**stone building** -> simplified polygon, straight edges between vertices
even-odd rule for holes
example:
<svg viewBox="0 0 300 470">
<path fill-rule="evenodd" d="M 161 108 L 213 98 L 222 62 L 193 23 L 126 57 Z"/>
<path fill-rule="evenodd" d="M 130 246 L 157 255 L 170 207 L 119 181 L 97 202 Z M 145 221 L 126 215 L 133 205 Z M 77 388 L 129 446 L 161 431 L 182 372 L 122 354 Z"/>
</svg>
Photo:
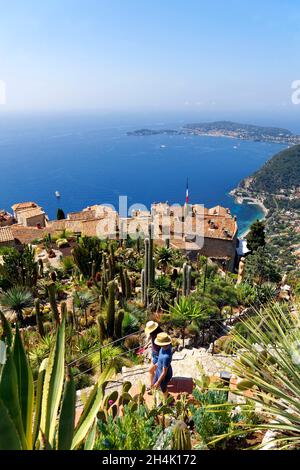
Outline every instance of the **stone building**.
<svg viewBox="0 0 300 470">
<path fill-rule="evenodd" d="M 14 217 L 17 223 L 25 227 L 36 227 L 41 228 L 46 227 L 47 217 L 43 209 L 34 202 L 26 202 L 22 203 L 19 203 L 12 206 L 13 211 L 14 213 Z"/>
</svg>

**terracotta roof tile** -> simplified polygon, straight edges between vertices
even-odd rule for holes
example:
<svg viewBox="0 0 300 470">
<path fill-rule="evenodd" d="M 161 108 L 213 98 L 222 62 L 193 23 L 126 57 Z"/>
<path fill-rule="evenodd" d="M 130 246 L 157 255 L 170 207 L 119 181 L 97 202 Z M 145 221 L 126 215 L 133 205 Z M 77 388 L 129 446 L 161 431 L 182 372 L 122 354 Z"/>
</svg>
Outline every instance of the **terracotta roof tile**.
<svg viewBox="0 0 300 470">
<path fill-rule="evenodd" d="M 10 242 L 14 241 L 14 235 L 12 231 L 11 227 L 0 227 L 0 243 L 3 243 Z"/>
<path fill-rule="evenodd" d="M 36 208 L 39 206 L 36 203 L 32 202 L 24 202 L 22 203 L 18 203 L 13 205 L 12 208 L 14 212 L 22 211 L 27 209 Z"/>
</svg>

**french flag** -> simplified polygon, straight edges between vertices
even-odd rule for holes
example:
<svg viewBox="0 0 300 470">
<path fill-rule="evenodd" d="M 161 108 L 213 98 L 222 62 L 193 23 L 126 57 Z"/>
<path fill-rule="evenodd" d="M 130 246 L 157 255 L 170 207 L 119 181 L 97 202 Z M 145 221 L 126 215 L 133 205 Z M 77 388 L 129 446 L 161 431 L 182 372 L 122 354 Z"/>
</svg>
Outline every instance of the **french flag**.
<svg viewBox="0 0 300 470">
<path fill-rule="evenodd" d="M 189 190 L 188 179 L 187 179 L 186 194 L 186 204 L 189 204 Z"/>
</svg>

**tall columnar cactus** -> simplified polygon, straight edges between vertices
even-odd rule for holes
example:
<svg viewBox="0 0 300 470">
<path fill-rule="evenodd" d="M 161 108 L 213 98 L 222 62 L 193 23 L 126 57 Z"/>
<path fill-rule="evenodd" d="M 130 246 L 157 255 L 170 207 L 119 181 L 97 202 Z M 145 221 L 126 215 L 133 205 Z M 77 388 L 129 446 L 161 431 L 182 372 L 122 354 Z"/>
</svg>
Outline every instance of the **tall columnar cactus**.
<svg viewBox="0 0 300 470">
<path fill-rule="evenodd" d="M 115 281 L 110 281 L 108 285 L 108 294 L 107 315 L 107 333 L 109 337 L 113 337 L 114 333 L 115 315 L 115 287 L 116 289 Z"/>
<path fill-rule="evenodd" d="M 100 345 L 102 346 L 107 335 L 107 332 L 104 320 L 102 316 L 100 314 L 97 318 L 98 327 L 99 339 Z"/>
<path fill-rule="evenodd" d="M 67 322 L 72 328 L 73 329 L 75 325 L 74 315 L 73 314 L 72 310 L 69 310 L 67 313 Z"/>
<path fill-rule="evenodd" d="M 54 282 L 49 282 L 47 285 L 47 291 L 51 308 L 52 313 L 56 324 L 60 324 L 60 319 L 57 305 L 56 296 L 56 286 Z"/>
<path fill-rule="evenodd" d="M 124 310 L 120 310 L 116 316 L 115 325 L 115 338 L 118 339 L 122 337 L 122 326 L 124 318 Z"/>
<path fill-rule="evenodd" d="M 190 265 L 188 265 L 187 270 L 187 289 L 186 294 L 187 296 L 190 295 L 191 289 L 191 277 L 192 269 Z"/>
<path fill-rule="evenodd" d="M 153 287 L 155 278 L 155 260 L 153 256 L 153 236 L 154 232 L 153 223 L 149 227 L 149 237 L 144 240 L 145 248 L 144 273 L 142 281 L 142 286 L 143 300 L 145 305 L 148 305 L 147 298 L 147 292 L 149 288 Z"/>
<path fill-rule="evenodd" d="M 45 333 L 44 328 L 42 316 L 40 310 L 40 303 L 39 299 L 36 299 L 35 302 L 35 309 L 37 325 L 39 334 L 43 338 L 45 337 Z"/>
<path fill-rule="evenodd" d="M 68 314 L 67 310 L 67 306 L 65 302 L 62 302 L 60 307 L 61 309 L 61 318 L 67 320 L 67 316 Z"/>
<path fill-rule="evenodd" d="M 187 426 L 183 421 L 178 421 L 180 422 L 177 422 L 173 429 L 172 434 L 172 442 L 171 444 L 172 450 L 184 450 L 184 451 L 192 449 L 191 436 L 190 430 Z"/>
<path fill-rule="evenodd" d="M 104 274 L 101 279 L 100 287 L 101 295 L 104 297 L 102 298 L 106 298 L 107 283 L 106 282 Z"/>
<path fill-rule="evenodd" d="M 94 281 L 96 277 L 96 269 L 97 267 L 95 261 L 92 262 L 92 263 L 91 277 Z"/>
<path fill-rule="evenodd" d="M 190 294 L 191 288 L 191 276 L 192 268 L 186 262 L 183 266 L 183 275 L 182 288 L 182 292 L 184 296 L 188 296 Z"/>
<path fill-rule="evenodd" d="M 179 303 L 180 299 L 180 290 L 178 287 L 176 290 L 176 302 Z"/>
<path fill-rule="evenodd" d="M 186 276 L 187 270 L 187 263 L 184 263 L 183 268 L 182 286 L 182 292 L 183 296 L 186 296 L 187 282 L 187 274 Z"/>
<path fill-rule="evenodd" d="M 102 311 L 104 302 L 104 298 L 103 294 L 100 294 L 99 297 L 99 308 L 100 312 Z"/>
<path fill-rule="evenodd" d="M 155 259 L 153 256 L 152 261 L 151 271 L 152 275 L 152 286 L 154 285 L 155 279 Z"/>
<path fill-rule="evenodd" d="M 154 226 L 155 225 L 151 224 L 149 226 L 149 248 L 148 257 L 149 255 L 148 266 L 149 273 L 148 276 L 148 287 L 153 287 L 154 281 L 153 261 L 153 254 L 154 248 L 153 250 L 154 236 Z"/>
<path fill-rule="evenodd" d="M 114 276 L 115 275 L 116 267 L 116 262 L 115 257 L 114 246 L 112 242 L 110 245 L 110 260 L 112 268 L 112 272 Z"/>
<path fill-rule="evenodd" d="M 41 277 L 41 279 L 44 275 L 44 267 L 43 260 L 41 259 L 38 260 L 39 270 L 39 277 Z"/>
<path fill-rule="evenodd" d="M 122 294 L 125 298 L 126 296 L 126 284 L 125 271 L 122 266 L 120 266 L 119 271 L 120 282 Z"/>
<path fill-rule="evenodd" d="M 143 269 L 141 273 L 141 292 L 142 300 L 144 303 L 145 305 L 146 299 L 146 291 L 145 274 L 145 270 Z"/>
<path fill-rule="evenodd" d="M 144 304 L 147 305 L 147 291 L 149 284 L 149 279 L 151 271 L 149 264 L 150 256 L 149 258 L 150 246 L 150 242 L 149 238 L 146 238 L 145 241 L 145 254 L 144 273 L 144 280 L 145 284 L 144 297 Z"/>
<path fill-rule="evenodd" d="M 126 299 L 130 299 L 131 297 L 131 285 L 130 278 L 129 278 L 127 270 L 124 271 L 125 285 L 125 295 Z"/>
</svg>

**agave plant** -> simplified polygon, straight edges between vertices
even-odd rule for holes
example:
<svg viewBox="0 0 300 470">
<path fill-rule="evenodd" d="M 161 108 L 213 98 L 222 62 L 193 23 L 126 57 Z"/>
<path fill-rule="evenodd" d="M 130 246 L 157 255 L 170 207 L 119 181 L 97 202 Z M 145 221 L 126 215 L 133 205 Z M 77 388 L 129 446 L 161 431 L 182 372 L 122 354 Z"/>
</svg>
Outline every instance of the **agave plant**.
<svg viewBox="0 0 300 470">
<path fill-rule="evenodd" d="M 278 303 L 274 303 L 257 312 L 257 316 L 244 321 L 243 326 L 247 334 L 240 334 L 237 330 L 233 334 L 233 340 L 240 351 L 240 355 L 233 365 L 233 373 L 242 379 L 235 393 L 242 396 L 246 390 L 250 390 L 251 396 L 250 401 L 254 402 L 263 422 L 247 429 L 251 431 L 273 431 L 273 437 L 268 443 L 279 449 L 300 449 L 300 318 L 299 309 L 295 308 L 290 311 L 284 308 Z M 245 411 L 248 405 L 244 405 Z M 235 432 L 240 433 L 241 429 Z M 262 443 L 259 447 L 263 447 Z"/>
<path fill-rule="evenodd" d="M 76 426 L 75 423 L 76 395 L 74 381 L 70 372 L 65 373 L 65 320 L 58 326 L 54 345 L 48 358 L 43 361 L 40 367 L 37 383 L 35 388 L 32 373 L 20 335 L 17 327 L 14 338 L 11 328 L 4 315 L 0 312 L 4 334 L 2 340 L 5 339 L 7 358 L 1 371 L 0 382 L 0 450 L 73 450 L 79 448 L 85 440 L 85 448 L 92 448 L 94 431 L 96 424 L 96 416 L 104 396 L 105 382 L 112 376 L 113 368 L 109 367 L 101 375 L 86 403 Z"/>
<path fill-rule="evenodd" d="M 26 288 L 21 286 L 19 287 L 17 286 L 12 288 L 4 294 L 1 297 L 0 301 L 2 306 L 6 307 L 15 312 L 17 317 L 17 321 L 21 324 L 23 323 L 23 310 L 33 305 L 33 298 L 31 292 Z"/>
</svg>

